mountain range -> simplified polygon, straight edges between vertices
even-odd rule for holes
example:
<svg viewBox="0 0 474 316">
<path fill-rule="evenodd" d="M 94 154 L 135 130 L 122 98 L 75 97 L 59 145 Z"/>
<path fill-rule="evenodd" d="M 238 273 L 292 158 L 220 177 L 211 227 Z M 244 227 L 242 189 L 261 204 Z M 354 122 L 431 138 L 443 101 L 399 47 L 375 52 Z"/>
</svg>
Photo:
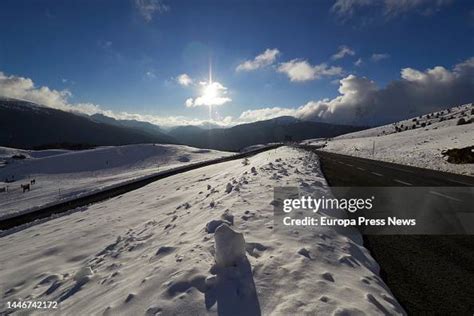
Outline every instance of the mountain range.
<svg viewBox="0 0 474 316">
<path fill-rule="evenodd" d="M 183 144 L 195 147 L 233 151 L 237 151 L 250 145 L 287 141 L 298 141 L 310 138 L 331 137 L 364 129 L 366 127 L 341 125 L 299 120 L 293 117 L 284 117 L 233 126 L 228 128 L 216 128 L 211 125 L 197 126 L 180 126 L 165 130 L 154 124 L 133 120 L 119 120 L 100 114 L 95 114 L 90 116 L 63 111 L 39 105 L 27 101 L 1 98 L 0 103 L 0 146 L 29 149 L 36 148 L 79 147 L 132 144 L 137 143 L 168 143 Z"/>
</svg>

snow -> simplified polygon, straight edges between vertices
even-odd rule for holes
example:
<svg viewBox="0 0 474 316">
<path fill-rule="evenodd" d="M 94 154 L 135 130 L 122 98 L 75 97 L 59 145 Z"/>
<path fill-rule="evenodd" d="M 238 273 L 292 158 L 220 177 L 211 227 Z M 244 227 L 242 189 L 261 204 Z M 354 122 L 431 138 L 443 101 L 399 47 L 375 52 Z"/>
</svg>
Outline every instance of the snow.
<svg viewBox="0 0 474 316">
<path fill-rule="evenodd" d="M 331 139 L 325 139 L 307 140 L 302 143 L 319 146 L 325 145 L 322 150 L 348 155 L 391 162 L 436 170 L 474 176 L 474 169 L 472 164 L 453 164 L 446 161 L 441 153 L 446 149 L 455 148 L 462 148 L 474 145 L 474 115 L 471 114 L 474 108 L 471 103 L 461 106 L 438 112 L 433 113 L 412 119 L 344 135 Z M 473 122 L 465 125 L 456 125 L 460 117 Z M 418 127 L 411 129 L 414 123 Z M 396 133 L 396 128 L 403 130 Z M 416 119 L 418 123 L 412 121 Z M 408 125 L 409 129 L 405 130 Z"/>
<path fill-rule="evenodd" d="M 0 194 L 0 218 L 33 211 L 41 207 L 99 191 L 125 182 L 155 174 L 159 172 L 187 164 L 231 155 L 233 153 L 211 150 L 201 149 L 180 145 L 139 144 L 135 145 L 100 147 L 95 149 L 78 151 L 56 150 L 31 151 L 0 147 L 0 160 L 9 161 L 0 171 L 0 179 L 4 180 L 13 176 L 17 182 L 0 184 L 0 188 L 8 185 L 8 192 Z M 31 191 L 23 193 L 19 185 L 23 183 L 28 183 L 35 178 L 35 184 L 31 186 Z M 27 159 L 19 160 L 10 158 L 16 154 L 24 155 Z"/>
<path fill-rule="evenodd" d="M 230 228 L 227 224 L 223 223 L 215 230 L 215 256 L 216 266 L 224 268 L 233 266 L 237 264 L 241 261 L 245 259 L 245 242 L 243 234 L 236 232 Z"/>
<path fill-rule="evenodd" d="M 317 157 L 310 152 L 287 147 L 281 147 L 248 158 L 248 166 L 237 160 L 216 164 L 172 176 L 114 198 L 74 210 L 63 216 L 5 232 L 0 241 L 0 288 L 4 289 L 0 304 L 4 308 L 6 300 L 56 300 L 60 302 L 57 314 L 77 315 L 100 314 L 153 315 L 160 312 L 164 315 L 250 315 L 329 314 L 333 315 L 366 314 L 373 315 L 404 314 L 403 310 L 379 276 L 379 267 L 370 254 L 362 245 L 362 237 L 356 230 L 342 228 L 320 227 L 297 231 L 273 232 L 273 187 L 278 186 L 296 186 L 323 191 L 330 195 L 328 186 L 321 172 Z M 206 225 L 214 220 L 223 220 L 213 234 L 206 231 Z M 234 188 L 225 193 L 228 182 Z"/>
<path fill-rule="evenodd" d="M 240 150 L 241 153 L 245 153 L 261 149 L 268 147 L 274 146 L 282 143 L 267 143 L 265 144 L 258 144 L 249 146 L 244 148 Z"/>
</svg>

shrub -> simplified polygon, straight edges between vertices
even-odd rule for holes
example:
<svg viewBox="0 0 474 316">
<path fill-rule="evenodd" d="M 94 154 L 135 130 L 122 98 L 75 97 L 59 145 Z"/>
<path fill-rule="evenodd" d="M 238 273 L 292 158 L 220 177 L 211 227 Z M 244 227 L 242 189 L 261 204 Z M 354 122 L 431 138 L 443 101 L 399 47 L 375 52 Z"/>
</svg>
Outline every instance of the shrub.
<svg viewBox="0 0 474 316">
<path fill-rule="evenodd" d="M 457 125 L 463 125 L 472 123 L 472 120 L 468 119 L 470 120 L 465 120 L 464 118 L 460 118 L 457 122 Z"/>
</svg>

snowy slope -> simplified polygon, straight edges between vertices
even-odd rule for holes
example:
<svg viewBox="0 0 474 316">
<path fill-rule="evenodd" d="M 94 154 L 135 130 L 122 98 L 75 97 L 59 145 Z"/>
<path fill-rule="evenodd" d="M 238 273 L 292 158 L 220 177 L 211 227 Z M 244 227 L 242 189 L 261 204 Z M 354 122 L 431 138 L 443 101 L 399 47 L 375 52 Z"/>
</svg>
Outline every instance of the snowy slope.
<svg viewBox="0 0 474 316">
<path fill-rule="evenodd" d="M 470 164 L 456 164 L 448 163 L 442 156 L 442 151 L 452 148 L 462 148 L 474 145 L 474 116 L 472 112 L 474 108 L 472 104 L 465 105 L 403 121 L 337 137 L 329 140 L 309 140 L 302 142 L 306 144 L 319 145 L 327 144 L 322 150 L 365 158 L 374 159 L 432 169 L 474 176 L 474 166 Z M 456 125 L 461 118 L 472 121 L 472 123 L 464 125 Z"/>
<path fill-rule="evenodd" d="M 32 226 L 0 238 L 0 286 L 4 291 L 0 299 L 0 306 L 4 306 L 5 301 L 19 299 L 56 300 L 61 301 L 59 315 L 153 315 L 157 314 L 166 315 L 253 315 L 260 310 L 263 315 L 363 315 L 404 314 L 401 307 L 378 275 L 378 265 L 362 245 L 362 238 L 358 232 L 348 229 L 314 228 L 299 232 L 291 231 L 281 234 L 273 233 L 273 187 L 290 185 L 328 191 L 327 184 L 320 171 L 317 157 L 310 153 L 283 147 L 250 157 L 247 166 L 241 160 L 213 165 L 170 177 L 115 198 L 80 209 L 69 215 Z M 214 235 L 205 231 L 206 223 L 223 218 L 233 222 L 231 229 L 243 233 L 249 266 L 210 271 L 214 264 Z M 231 291 L 237 283 L 243 292 Z"/>
<path fill-rule="evenodd" d="M 140 144 L 136 145 L 101 147 L 95 149 L 78 151 L 56 150 L 32 151 L 20 150 L 2 147 L 0 151 L 0 157 L 6 158 L 16 154 L 22 154 L 28 159 L 18 160 L 10 159 L 8 164 L 0 169 L 0 180 L 3 181 L 14 176 L 16 182 L 4 184 L 0 182 L 0 187 L 8 186 L 8 193 L 0 193 L 0 217 L 10 214 L 32 210 L 40 206 L 75 197 L 100 190 L 104 188 L 181 165 L 231 155 L 232 153 L 200 149 L 179 145 Z M 32 178 L 37 182 L 31 188 L 31 192 L 21 193 L 20 184 L 28 183 Z"/>
</svg>

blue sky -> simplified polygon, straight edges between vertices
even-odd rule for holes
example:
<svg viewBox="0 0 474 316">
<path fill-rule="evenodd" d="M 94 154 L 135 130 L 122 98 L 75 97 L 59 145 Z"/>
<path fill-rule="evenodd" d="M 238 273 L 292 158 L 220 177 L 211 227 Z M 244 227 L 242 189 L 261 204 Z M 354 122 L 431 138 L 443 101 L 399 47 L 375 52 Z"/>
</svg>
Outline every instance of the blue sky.
<svg viewBox="0 0 474 316">
<path fill-rule="evenodd" d="M 219 84 L 213 92 L 220 98 L 212 105 L 212 119 L 218 122 L 234 122 L 267 118 L 280 114 L 325 119 L 347 123 L 355 120 L 346 115 L 330 116 L 337 109 L 344 108 L 350 100 L 342 104 L 328 103 L 341 96 L 341 80 L 352 75 L 346 86 L 351 88 L 362 83 L 355 79 L 367 78 L 380 90 L 394 81 L 413 81 L 414 77 L 401 79 L 401 70 L 409 68 L 428 74 L 427 70 L 441 65 L 448 73 L 460 77 L 453 68 L 474 56 L 474 7 L 472 1 L 414 0 L 410 5 L 403 2 L 366 0 L 308 1 L 258 1 L 104 0 L 70 0 L 66 1 L 28 0 L 7 0 L 0 3 L 0 68 L 4 78 L 10 78 L 10 86 L 0 90 L 3 94 L 33 99 L 46 86 L 51 93 L 59 93 L 61 100 L 44 101 L 53 107 L 62 102 L 69 106 L 87 104 L 113 116 L 125 112 L 162 125 L 165 117 L 180 117 L 182 121 L 209 119 L 209 103 L 197 101 L 208 84 L 209 60 L 212 64 L 213 80 Z M 11 89 L 11 82 L 17 78 L 30 79 L 34 85 L 26 92 Z M 295 110 L 311 102 L 318 105 L 318 114 L 308 115 Z M 375 123 L 395 118 L 395 114 L 386 117 L 374 115 L 366 122 Z M 268 50 L 276 52 L 274 57 L 255 62 L 255 58 Z M 192 80 L 188 85 L 179 84 L 178 76 L 185 74 Z M 245 110 L 268 109 L 264 112 L 253 112 L 248 118 L 240 117 Z M 471 94 L 460 97 L 459 102 L 470 101 Z M 246 61 L 252 66 L 237 68 Z M 335 57 L 343 49 L 346 53 Z M 48 95 L 41 100 L 50 100 Z"/>
</svg>

